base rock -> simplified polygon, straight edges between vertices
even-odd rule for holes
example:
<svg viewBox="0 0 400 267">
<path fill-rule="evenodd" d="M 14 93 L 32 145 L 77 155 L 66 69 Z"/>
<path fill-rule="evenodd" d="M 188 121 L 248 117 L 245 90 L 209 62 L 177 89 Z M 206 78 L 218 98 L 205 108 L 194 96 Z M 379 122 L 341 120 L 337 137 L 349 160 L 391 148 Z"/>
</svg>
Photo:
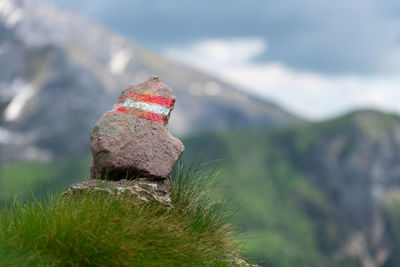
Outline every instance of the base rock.
<svg viewBox="0 0 400 267">
<path fill-rule="evenodd" d="M 84 193 L 103 192 L 108 194 L 117 196 L 126 194 L 135 196 L 139 199 L 146 202 L 151 201 L 155 201 L 170 207 L 172 207 L 171 200 L 171 194 L 169 188 L 169 181 L 159 181 L 147 178 L 139 178 L 134 180 L 127 180 L 125 179 L 117 181 L 97 180 L 92 180 L 72 185 L 63 195 L 71 195 Z"/>
</svg>

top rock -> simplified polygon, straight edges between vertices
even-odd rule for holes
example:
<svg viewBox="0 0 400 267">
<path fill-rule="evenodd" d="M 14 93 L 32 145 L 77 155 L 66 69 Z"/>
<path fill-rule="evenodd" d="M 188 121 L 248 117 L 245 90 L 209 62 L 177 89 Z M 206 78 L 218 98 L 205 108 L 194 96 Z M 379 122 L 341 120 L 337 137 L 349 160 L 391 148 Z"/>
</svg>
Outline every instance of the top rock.
<svg viewBox="0 0 400 267">
<path fill-rule="evenodd" d="M 106 112 L 95 125 L 91 133 L 91 147 L 93 158 L 91 173 L 91 179 L 106 179 L 110 180 L 131 179 L 138 177 L 149 177 L 159 179 L 168 179 L 176 163 L 181 156 L 184 150 L 183 144 L 169 133 L 167 126 L 168 121 L 175 102 L 175 97 L 172 93 L 171 89 L 161 82 L 157 77 L 153 76 L 142 83 L 130 86 L 124 90 L 110 111 Z"/>
</svg>

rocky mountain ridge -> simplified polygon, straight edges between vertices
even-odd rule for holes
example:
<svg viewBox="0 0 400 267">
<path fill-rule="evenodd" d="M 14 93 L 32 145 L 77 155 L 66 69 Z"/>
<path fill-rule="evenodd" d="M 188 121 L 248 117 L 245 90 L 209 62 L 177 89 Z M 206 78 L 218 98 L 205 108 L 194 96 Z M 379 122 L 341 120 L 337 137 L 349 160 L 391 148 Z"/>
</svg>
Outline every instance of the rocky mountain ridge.
<svg viewBox="0 0 400 267">
<path fill-rule="evenodd" d="M 107 108 L 111 106 L 120 92 L 130 84 L 138 82 L 154 74 L 173 89 L 177 97 L 177 103 L 170 127 L 173 133 L 181 136 L 191 132 L 230 128 L 255 127 L 277 127 L 298 121 L 298 119 L 275 105 L 248 95 L 232 86 L 206 74 L 166 60 L 138 46 L 132 42 L 97 25 L 71 12 L 62 10 L 38 0 L 0 0 L 0 67 L 3 71 L 0 75 L 0 162 L 15 160 L 49 160 L 56 156 L 65 156 L 86 153 L 88 145 L 88 135 L 90 128 Z"/>
<path fill-rule="evenodd" d="M 324 192 L 335 205 L 349 224 L 353 232 L 345 242 L 344 248 L 341 253 L 360 258 L 364 266 L 382 266 L 391 256 L 395 242 L 388 228 L 382 207 L 383 200 L 394 190 L 400 186 L 400 117 L 368 110 L 366 111 L 359 111 L 333 121 L 314 126 L 314 134 L 310 132 L 298 134 L 288 146 L 296 147 L 296 142 L 308 135 L 310 143 L 304 142 L 302 149 L 297 146 L 297 152 L 304 150 L 306 154 L 301 156 L 294 162 L 310 181 Z M 291 150 L 292 155 L 296 155 L 296 150 Z M 285 139 L 285 135 L 278 137 Z"/>
</svg>

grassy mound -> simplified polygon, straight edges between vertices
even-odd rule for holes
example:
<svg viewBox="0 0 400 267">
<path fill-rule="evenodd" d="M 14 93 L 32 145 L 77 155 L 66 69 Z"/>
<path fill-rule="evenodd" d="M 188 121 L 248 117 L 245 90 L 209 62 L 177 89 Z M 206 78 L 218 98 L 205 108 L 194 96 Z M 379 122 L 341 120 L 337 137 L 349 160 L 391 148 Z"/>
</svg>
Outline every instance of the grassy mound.
<svg viewBox="0 0 400 267">
<path fill-rule="evenodd" d="M 143 203 L 132 197 L 124 196 L 117 198 L 101 194 L 86 195 L 71 197 L 52 196 L 46 201 L 37 200 L 13 203 L 0 212 L 0 256 L 3 266 L 149 266 L 231 266 L 230 260 L 237 250 L 237 246 L 232 237 L 231 213 L 226 210 L 224 202 L 215 201 L 211 194 L 214 187 L 211 177 L 179 173 L 172 185 L 173 208 L 169 209 L 156 203 Z"/>
</svg>

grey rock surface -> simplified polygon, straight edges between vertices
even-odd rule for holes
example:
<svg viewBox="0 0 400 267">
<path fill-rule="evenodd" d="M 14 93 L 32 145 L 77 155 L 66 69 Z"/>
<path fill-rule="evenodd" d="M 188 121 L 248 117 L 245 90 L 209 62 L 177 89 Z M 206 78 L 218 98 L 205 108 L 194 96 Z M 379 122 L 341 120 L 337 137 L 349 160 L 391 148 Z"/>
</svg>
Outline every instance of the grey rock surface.
<svg viewBox="0 0 400 267">
<path fill-rule="evenodd" d="M 92 180 L 72 185 L 67 191 L 63 193 L 64 196 L 77 194 L 99 192 L 103 192 L 115 196 L 121 196 L 126 194 L 135 196 L 139 199 L 146 202 L 155 201 L 170 207 L 172 206 L 171 201 L 171 195 L 169 189 L 169 181 L 156 181 L 151 179 L 145 178 L 140 178 L 133 180 L 125 180 L 125 179 L 118 181 L 96 180 Z"/>
</svg>

